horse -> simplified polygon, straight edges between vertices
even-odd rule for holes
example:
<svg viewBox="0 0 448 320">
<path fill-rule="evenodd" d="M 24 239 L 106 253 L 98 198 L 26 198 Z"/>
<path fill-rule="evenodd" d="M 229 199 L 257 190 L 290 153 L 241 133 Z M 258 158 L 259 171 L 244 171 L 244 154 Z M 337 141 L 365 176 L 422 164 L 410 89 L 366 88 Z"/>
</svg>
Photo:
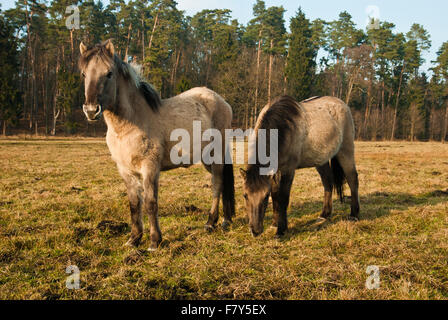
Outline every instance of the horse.
<svg viewBox="0 0 448 320">
<path fill-rule="evenodd" d="M 140 76 L 133 66 L 122 61 L 115 52 L 111 39 L 94 46 L 88 47 L 81 42 L 79 68 L 84 79 L 85 91 L 85 103 L 82 108 L 88 121 L 98 121 L 103 117 L 107 125 L 106 141 L 112 157 L 126 186 L 130 207 L 132 227 L 131 236 L 126 245 L 136 247 L 140 245 L 144 231 L 142 218 L 143 214 L 148 214 L 150 225 L 150 244 L 149 251 L 157 250 L 162 240 L 162 236 L 158 219 L 158 200 L 159 178 L 161 172 L 181 167 L 189 167 L 194 161 L 178 163 L 171 161 L 171 150 L 176 147 L 176 142 L 171 141 L 171 133 L 177 129 L 185 129 L 193 141 L 193 123 L 200 120 L 202 133 L 209 129 L 215 129 L 224 135 L 226 129 L 230 129 L 233 115 L 231 106 L 218 94 L 206 88 L 195 88 L 169 99 L 161 99 L 157 91 Z M 219 206 L 222 194 L 224 216 L 223 229 L 229 228 L 235 213 L 233 164 L 203 164 L 212 175 L 213 200 L 206 227 L 210 231 L 214 230 L 219 219 Z M 201 141 L 196 143 L 200 151 L 205 148 L 206 144 Z M 193 155 L 191 150 L 180 150 L 192 159 Z"/>
<path fill-rule="evenodd" d="M 311 168 L 315 167 L 320 175 L 324 188 L 324 205 L 320 219 L 326 220 L 331 216 L 333 203 L 332 196 L 335 188 L 342 202 L 344 201 L 343 187 L 347 181 L 351 190 L 351 214 L 349 220 L 359 221 L 360 204 L 359 199 L 359 181 L 355 161 L 354 124 L 350 108 L 340 99 L 333 97 L 315 97 L 299 103 L 290 96 L 281 96 L 263 108 L 256 123 L 253 139 L 260 140 L 257 133 L 261 128 L 266 130 L 277 129 L 278 143 L 278 171 L 268 175 L 263 175 L 259 173 L 263 166 L 256 155 L 254 163 L 247 165 L 246 169 L 240 169 L 244 181 L 243 185 L 250 230 L 255 238 L 263 233 L 263 222 L 270 195 L 273 203 L 273 226 L 277 228 L 276 237 L 283 237 L 288 228 L 287 211 L 290 200 L 290 194 L 296 170 L 303 168 Z M 271 142 L 269 133 L 266 142 Z M 253 148 L 249 152 L 255 152 Z"/>
</svg>

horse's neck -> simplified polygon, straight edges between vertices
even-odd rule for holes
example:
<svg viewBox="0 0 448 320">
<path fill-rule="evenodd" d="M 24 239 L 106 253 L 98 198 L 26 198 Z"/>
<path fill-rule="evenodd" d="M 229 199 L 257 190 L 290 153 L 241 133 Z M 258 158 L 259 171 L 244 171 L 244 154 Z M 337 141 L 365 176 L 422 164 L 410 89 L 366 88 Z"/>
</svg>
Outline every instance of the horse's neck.
<svg viewBox="0 0 448 320">
<path fill-rule="evenodd" d="M 109 110 L 104 112 L 104 117 L 109 130 L 110 130 L 117 134 L 122 134 L 134 127 L 140 127 L 142 122 L 148 117 L 148 112 L 153 112 L 148 108 L 146 108 L 144 98 L 138 89 L 132 84 L 121 78 L 117 82 L 117 95 L 116 99 L 117 103 L 114 110 Z M 155 118 L 151 114 L 149 118 Z"/>
</svg>

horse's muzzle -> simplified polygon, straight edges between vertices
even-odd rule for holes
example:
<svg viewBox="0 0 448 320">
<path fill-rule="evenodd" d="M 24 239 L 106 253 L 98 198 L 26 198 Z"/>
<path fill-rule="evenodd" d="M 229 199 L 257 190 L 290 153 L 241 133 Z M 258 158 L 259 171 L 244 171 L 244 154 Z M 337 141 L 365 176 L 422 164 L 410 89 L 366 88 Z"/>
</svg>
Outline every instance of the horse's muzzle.
<svg viewBox="0 0 448 320">
<path fill-rule="evenodd" d="M 83 109 L 84 113 L 89 121 L 93 122 L 98 121 L 101 117 L 103 111 L 101 105 L 83 105 Z"/>
<path fill-rule="evenodd" d="M 250 230 L 253 236 L 256 237 L 260 236 L 262 234 L 264 230 L 263 231 L 263 226 L 260 228 L 256 228 L 252 226 L 250 226 Z"/>
</svg>

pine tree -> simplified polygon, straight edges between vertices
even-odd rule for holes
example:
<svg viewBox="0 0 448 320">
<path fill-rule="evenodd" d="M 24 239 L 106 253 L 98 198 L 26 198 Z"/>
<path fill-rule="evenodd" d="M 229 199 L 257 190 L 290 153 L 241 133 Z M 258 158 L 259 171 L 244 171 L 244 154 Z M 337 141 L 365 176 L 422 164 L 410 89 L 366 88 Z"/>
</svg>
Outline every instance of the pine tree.
<svg viewBox="0 0 448 320">
<path fill-rule="evenodd" d="M 438 98 L 442 104 L 444 104 L 446 108 L 445 112 L 444 119 L 442 126 L 441 139 L 444 144 L 447 140 L 448 122 L 448 91 L 447 87 L 448 83 L 448 42 L 444 42 L 442 46 L 437 53 L 438 56 L 435 62 L 437 66 L 433 69 L 436 78 L 443 88 L 443 89 L 438 92 L 439 97 Z"/>
<path fill-rule="evenodd" d="M 291 31 L 289 42 L 288 54 L 286 72 L 288 91 L 289 94 L 299 101 L 306 99 L 310 96 L 312 89 L 315 71 L 315 60 L 317 53 L 313 45 L 312 32 L 310 21 L 306 18 L 301 8 L 300 8 L 295 17 L 291 19 L 290 29 Z"/>
<path fill-rule="evenodd" d="M 14 124 L 19 118 L 21 110 L 21 95 L 18 89 L 19 85 L 18 77 L 19 75 L 19 65 L 17 48 L 17 44 L 14 35 L 14 29 L 9 24 L 9 23 L 0 10 L 0 46 L 2 49 L 0 52 L 0 118 L 2 119 L 3 130 L 2 128 L 3 135 L 6 135 L 7 126 L 10 123 Z"/>
</svg>

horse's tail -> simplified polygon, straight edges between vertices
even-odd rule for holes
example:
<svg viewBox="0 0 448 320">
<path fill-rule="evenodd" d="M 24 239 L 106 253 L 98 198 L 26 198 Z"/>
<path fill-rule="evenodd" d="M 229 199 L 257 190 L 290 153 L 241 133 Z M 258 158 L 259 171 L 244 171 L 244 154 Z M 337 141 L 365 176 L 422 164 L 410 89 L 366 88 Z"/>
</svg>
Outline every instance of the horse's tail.
<svg viewBox="0 0 448 320">
<path fill-rule="evenodd" d="M 234 179 L 234 175 L 233 164 L 224 164 L 223 173 L 223 209 L 226 216 L 230 218 L 235 216 L 235 200 Z"/>
<path fill-rule="evenodd" d="M 339 160 L 336 157 L 331 160 L 331 166 L 333 174 L 334 182 L 334 188 L 336 191 L 342 203 L 344 202 L 344 185 L 346 181 L 346 176 L 343 169 L 340 164 Z"/>
</svg>

